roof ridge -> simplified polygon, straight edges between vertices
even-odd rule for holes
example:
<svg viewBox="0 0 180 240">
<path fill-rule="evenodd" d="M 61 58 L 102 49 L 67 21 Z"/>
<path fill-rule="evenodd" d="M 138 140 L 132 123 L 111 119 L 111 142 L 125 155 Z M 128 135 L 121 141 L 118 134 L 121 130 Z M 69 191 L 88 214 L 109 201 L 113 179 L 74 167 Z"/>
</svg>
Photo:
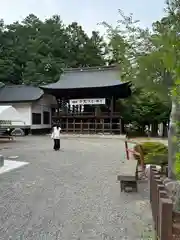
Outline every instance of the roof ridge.
<svg viewBox="0 0 180 240">
<path fill-rule="evenodd" d="M 73 72 L 84 72 L 99 71 L 113 70 L 117 70 L 115 69 L 119 70 L 119 69 L 118 65 L 110 65 L 108 66 L 102 66 L 90 67 L 74 68 L 66 68 L 62 71 L 64 71 L 64 73 Z"/>
<path fill-rule="evenodd" d="M 35 88 L 39 88 L 39 86 L 28 85 L 20 84 L 7 84 L 9 85 L 5 85 L 5 87 L 28 87 Z"/>
</svg>

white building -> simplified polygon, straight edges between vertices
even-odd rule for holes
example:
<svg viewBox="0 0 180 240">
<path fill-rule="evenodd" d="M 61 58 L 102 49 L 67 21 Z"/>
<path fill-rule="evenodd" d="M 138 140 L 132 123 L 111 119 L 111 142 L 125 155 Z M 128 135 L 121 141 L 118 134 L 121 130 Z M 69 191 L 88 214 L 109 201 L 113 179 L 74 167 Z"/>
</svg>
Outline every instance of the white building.
<svg viewBox="0 0 180 240">
<path fill-rule="evenodd" d="M 32 131 L 32 132 L 43 131 L 49 130 L 51 127 L 51 122 L 53 106 L 57 105 L 56 104 L 56 100 L 53 96 L 44 94 L 43 90 L 37 87 L 21 85 L 13 85 L 9 86 L 1 86 L 0 91 L 0 104 L 1 106 L 10 105 L 14 107 L 19 113 L 21 116 L 21 121 L 25 123 L 21 125 L 23 126 L 17 126 L 13 125 L 12 127 L 14 128 L 16 127 L 20 127 L 25 130 L 26 134 Z"/>
</svg>

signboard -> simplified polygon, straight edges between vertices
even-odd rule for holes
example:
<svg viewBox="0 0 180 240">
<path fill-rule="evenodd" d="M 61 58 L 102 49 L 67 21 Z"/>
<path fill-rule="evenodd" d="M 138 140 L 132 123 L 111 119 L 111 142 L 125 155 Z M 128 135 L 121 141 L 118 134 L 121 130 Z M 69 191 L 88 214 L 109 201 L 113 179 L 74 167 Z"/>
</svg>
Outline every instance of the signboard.
<svg viewBox="0 0 180 240">
<path fill-rule="evenodd" d="M 70 103 L 71 106 L 76 105 L 104 105 L 105 103 L 105 98 L 100 98 L 98 99 L 71 99 L 69 103 Z"/>
</svg>

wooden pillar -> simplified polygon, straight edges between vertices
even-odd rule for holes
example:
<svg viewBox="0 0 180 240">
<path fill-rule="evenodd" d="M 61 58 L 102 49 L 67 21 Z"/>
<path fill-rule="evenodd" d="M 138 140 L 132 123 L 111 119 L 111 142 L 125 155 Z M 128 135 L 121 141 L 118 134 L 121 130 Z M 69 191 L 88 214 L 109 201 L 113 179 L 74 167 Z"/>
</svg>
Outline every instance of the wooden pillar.
<svg viewBox="0 0 180 240">
<path fill-rule="evenodd" d="M 173 223 L 172 218 L 173 205 L 172 200 L 163 198 L 161 199 L 160 200 L 160 207 L 159 211 L 160 215 L 160 224 L 159 229 L 160 233 L 159 240 L 169 240 L 173 239 L 172 228 Z"/>
<path fill-rule="evenodd" d="M 121 135 L 123 131 L 122 128 L 122 121 L 120 117 L 119 120 L 119 132 Z"/>
<path fill-rule="evenodd" d="M 104 135 L 104 119 L 102 119 L 102 132 Z"/>
<path fill-rule="evenodd" d="M 65 111 L 67 115 L 69 112 L 69 103 L 67 99 L 66 99 L 64 104 L 65 106 L 65 110 L 67 111 Z"/>
<path fill-rule="evenodd" d="M 69 128 L 69 124 L 68 117 L 66 119 L 66 133 L 68 133 Z"/>
<path fill-rule="evenodd" d="M 90 120 L 88 118 L 88 134 L 90 134 Z"/>
<path fill-rule="evenodd" d="M 71 112 L 69 100 L 67 100 L 68 107 L 67 108 L 67 113 L 69 114 Z"/>
<path fill-rule="evenodd" d="M 60 99 L 58 98 L 56 98 L 57 104 L 57 114 L 59 117 L 60 109 Z"/>
<path fill-rule="evenodd" d="M 97 133 L 97 119 L 95 117 L 95 133 Z"/>
<path fill-rule="evenodd" d="M 80 132 L 82 135 L 83 131 L 83 122 L 81 118 L 80 123 Z"/>
<path fill-rule="evenodd" d="M 76 122 L 75 124 L 75 119 L 73 119 L 73 133 L 75 133 L 75 126 Z"/>
<path fill-rule="evenodd" d="M 112 132 L 113 124 L 113 120 L 114 106 L 114 98 L 112 95 L 110 105 L 110 122 L 111 134 Z"/>
<path fill-rule="evenodd" d="M 62 101 L 61 106 L 63 113 L 66 113 L 66 108 L 67 110 L 66 105 L 66 101 L 63 97 Z"/>
</svg>

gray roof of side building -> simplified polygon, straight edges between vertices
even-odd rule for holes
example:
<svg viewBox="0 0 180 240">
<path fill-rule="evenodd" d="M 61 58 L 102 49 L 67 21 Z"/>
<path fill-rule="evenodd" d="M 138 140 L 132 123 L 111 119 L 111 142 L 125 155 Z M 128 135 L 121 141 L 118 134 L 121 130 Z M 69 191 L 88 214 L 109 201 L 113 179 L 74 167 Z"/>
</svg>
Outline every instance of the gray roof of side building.
<svg viewBox="0 0 180 240">
<path fill-rule="evenodd" d="M 120 71 L 117 67 L 113 67 L 112 66 L 108 67 L 87 68 L 79 69 L 81 68 L 73 69 L 69 69 L 65 70 L 63 74 L 61 76 L 59 81 L 55 83 L 50 84 L 43 86 L 40 87 L 43 89 L 71 89 L 90 88 L 107 87 L 120 85 L 125 83 L 120 82 Z"/>
<path fill-rule="evenodd" d="M 39 99 L 43 96 L 44 92 L 40 88 L 31 86 L 19 85 L 11 85 L 9 86 L 7 85 L 0 87 L 0 103 L 4 103 L 19 102 L 28 102 L 35 101 Z"/>
</svg>

